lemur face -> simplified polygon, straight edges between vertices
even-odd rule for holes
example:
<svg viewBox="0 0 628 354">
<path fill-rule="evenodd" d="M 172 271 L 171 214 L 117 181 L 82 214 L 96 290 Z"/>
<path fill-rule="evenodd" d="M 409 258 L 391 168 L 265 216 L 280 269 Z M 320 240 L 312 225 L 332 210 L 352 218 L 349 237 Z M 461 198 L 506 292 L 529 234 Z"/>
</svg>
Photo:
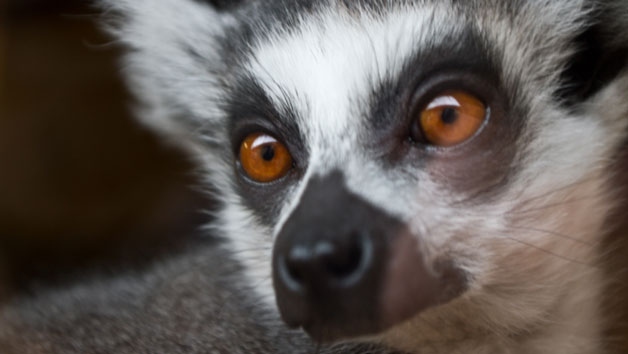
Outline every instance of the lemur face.
<svg viewBox="0 0 628 354">
<path fill-rule="evenodd" d="M 628 81 L 610 67 L 626 58 L 602 55 L 602 47 L 577 60 L 578 50 L 586 50 L 581 39 L 590 28 L 592 3 L 582 0 L 556 1 L 293 1 L 252 1 L 225 7 L 192 0 L 110 1 L 130 19 L 120 35 L 135 49 L 127 61 L 135 75 L 135 89 L 147 104 L 150 124 L 191 148 L 206 168 L 208 183 L 215 187 L 222 206 L 216 226 L 245 267 L 253 285 L 290 326 L 301 327 L 321 342 L 374 335 L 398 343 L 429 335 L 432 323 L 464 323 L 469 330 L 516 331 L 541 323 L 570 285 L 591 272 L 607 214 L 614 203 L 607 184 L 607 165 L 625 135 Z M 608 69 L 602 78 L 594 65 Z"/>
</svg>

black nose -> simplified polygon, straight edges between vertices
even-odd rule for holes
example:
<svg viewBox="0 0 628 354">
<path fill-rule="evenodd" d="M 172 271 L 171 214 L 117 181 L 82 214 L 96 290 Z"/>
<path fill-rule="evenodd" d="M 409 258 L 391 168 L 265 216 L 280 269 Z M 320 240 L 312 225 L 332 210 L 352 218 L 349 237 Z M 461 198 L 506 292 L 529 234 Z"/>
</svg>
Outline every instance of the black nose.
<svg viewBox="0 0 628 354">
<path fill-rule="evenodd" d="M 339 337 L 371 333 L 379 329 L 379 288 L 384 270 L 383 262 L 387 257 L 386 236 L 400 231 L 401 223 L 347 190 L 341 177 L 335 174 L 323 179 L 311 181 L 304 193 L 299 204 L 283 227 L 276 240 L 273 257 L 273 280 L 278 305 L 283 319 L 290 326 L 305 328 L 310 334 L 320 340 L 333 340 Z"/>
<path fill-rule="evenodd" d="M 348 288 L 358 285 L 368 274 L 373 258 L 373 248 L 372 241 L 367 234 L 356 231 L 345 235 L 334 235 L 337 237 L 319 237 L 311 239 L 305 238 L 297 241 L 287 248 L 285 253 L 277 256 L 278 273 L 280 280 L 295 293 L 304 293 L 310 291 L 332 290 L 336 288 Z"/>
<path fill-rule="evenodd" d="M 302 327 L 316 340 L 326 342 L 342 339 L 379 333 L 414 316 L 418 311 L 450 299 L 458 294 L 459 285 L 463 283 L 457 272 L 440 271 L 426 264 L 419 245 L 419 238 L 409 233 L 404 223 L 356 195 L 348 191 L 340 174 L 334 173 L 324 178 L 311 180 L 304 192 L 298 205 L 287 220 L 277 237 L 273 253 L 273 283 L 278 306 L 282 319 L 291 327 Z"/>
</svg>

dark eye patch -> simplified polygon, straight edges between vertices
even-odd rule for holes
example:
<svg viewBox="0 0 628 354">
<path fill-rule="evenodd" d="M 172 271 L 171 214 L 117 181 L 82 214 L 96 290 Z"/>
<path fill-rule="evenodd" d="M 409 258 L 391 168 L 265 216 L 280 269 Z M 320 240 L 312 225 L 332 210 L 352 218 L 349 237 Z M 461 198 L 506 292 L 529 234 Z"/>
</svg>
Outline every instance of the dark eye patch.
<svg viewBox="0 0 628 354">
<path fill-rule="evenodd" d="M 246 0 L 196 0 L 202 3 L 206 3 L 213 7 L 214 8 L 219 11 L 226 11 L 231 10 L 237 7 L 246 2 Z"/>
<path fill-rule="evenodd" d="M 370 104 L 370 111 L 367 118 L 374 131 L 381 131 L 394 126 L 394 122 L 404 119 L 418 88 L 438 76 L 447 75 L 460 78 L 464 82 L 470 73 L 477 77 L 482 77 L 487 82 L 495 84 L 499 81 L 501 68 L 497 61 L 493 59 L 495 55 L 484 39 L 477 32 L 473 26 L 468 25 L 465 29 L 436 42 L 428 44 L 418 49 L 416 53 L 406 61 L 401 72 L 396 78 L 380 82 L 378 86 L 374 87 L 368 100 Z"/>
<path fill-rule="evenodd" d="M 297 123 L 298 119 L 298 112 L 291 104 L 287 97 L 279 102 L 273 101 L 255 78 L 249 75 L 241 75 L 229 90 L 223 108 L 227 115 L 228 129 L 231 145 L 227 160 L 234 166 L 235 186 L 245 205 L 253 211 L 261 223 L 270 226 L 274 225 L 284 198 L 286 197 L 289 187 L 298 181 L 307 164 L 309 153 L 306 146 L 304 137 Z M 241 167 L 238 163 L 238 157 L 240 145 L 246 136 L 254 133 L 265 133 L 274 137 L 283 143 L 289 151 L 293 158 L 293 167 L 288 174 L 275 182 L 262 184 L 245 177 Z"/>
<path fill-rule="evenodd" d="M 407 61 L 402 72 L 396 78 L 383 82 L 372 90 L 365 132 L 370 136 L 364 140 L 373 143 L 366 147 L 385 170 L 407 171 L 407 176 L 417 176 L 413 171 L 424 170 L 433 175 L 436 180 L 462 196 L 476 200 L 480 197 L 487 198 L 496 195 L 507 182 L 517 171 L 516 153 L 521 147 L 518 143 L 525 126 L 526 103 L 519 98 L 516 80 L 511 81 L 511 86 L 505 86 L 502 79 L 501 53 L 470 24 L 464 30 L 452 34 L 445 39 L 419 48 L 416 54 Z M 467 143 L 449 148 L 436 148 L 423 144 L 418 144 L 409 138 L 416 110 L 426 106 L 433 97 L 448 90 L 462 90 L 474 95 L 485 104 L 489 117 L 481 131 Z"/>
<path fill-rule="evenodd" d="M 614 46 L 609 43 L 613 38 L 604 29 L 603 20 L 599 19 L 594 22 L 575 38 L 573 42 L 576 52 L 572 55 L 561 76 L 562 82 L 562 87 L 556 94 L 566 105 L 570 106 L 586 100 L 596 93 L 620 74 L 622 70 L 628 66 L 628 43 L 622 46 Z"/>
</svg>

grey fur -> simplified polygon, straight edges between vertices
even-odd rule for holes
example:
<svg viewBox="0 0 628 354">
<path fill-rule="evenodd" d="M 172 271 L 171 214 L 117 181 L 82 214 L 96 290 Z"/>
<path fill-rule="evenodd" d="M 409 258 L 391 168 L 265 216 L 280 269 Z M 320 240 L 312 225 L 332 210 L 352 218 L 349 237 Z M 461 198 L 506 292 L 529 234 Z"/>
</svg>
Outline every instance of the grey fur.
<svg viewBox="0 0 628 354">
<path fill-rule="evenodd" d="M 181 255 L 162 260 L 142 271 L 132 270 L 115 276 L 98 279 L 87 279 L 67 289 L 48 290 L 37 296 L 15 301 L 5 308 L 0 318 L 0 341 L 2 352 L 8 354 L 73 353 L 124 353 L 128 354 L 151 353 L 305 353 L 313 353 L 317 348 L 302 333 L 284 328 L 276 315 L 260 306 L 259 299 L 254 299 L 252 284 L 243 284 L 238 274 L 242 271 L 221 246 L 208 240 L 199 240 Z M 375 354 L 384 352 L 368 345 L 324 347 L 322 353 L 368 352 Z"/>
</svg>

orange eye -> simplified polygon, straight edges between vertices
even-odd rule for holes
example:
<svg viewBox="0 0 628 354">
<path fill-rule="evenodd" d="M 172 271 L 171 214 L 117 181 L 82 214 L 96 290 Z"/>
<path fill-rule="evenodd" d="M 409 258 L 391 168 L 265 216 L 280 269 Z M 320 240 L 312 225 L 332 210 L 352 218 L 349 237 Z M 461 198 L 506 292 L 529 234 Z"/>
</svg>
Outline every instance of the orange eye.
<svg viewBox="0 0 628 354">
<path fill-rule="evenodd" d="M 433 99 L 421 113 L 415 124 L 420 124 L 420 133 L 427 142 L 434 145 L 447 147 L 456 145 L 461 143 L 472 137 L 481 127 L 486 118 L 486 106 L 476 97 L 466 92 L 460 91 L 446 91 Z M 415 131 L 413 126 L 413 136 L 416 136 Z"/>
<path fill-rule="evenodd" d="M 265 183 L 271 182 L 284 176 L 292 168 L 292 158 L 286 147 L 272 136 L 261 133 L 255 133 L 246 137 L 240 147 L 240 161 L 244 170 L 250 178 L 258 182 Z"/>
</svg>

